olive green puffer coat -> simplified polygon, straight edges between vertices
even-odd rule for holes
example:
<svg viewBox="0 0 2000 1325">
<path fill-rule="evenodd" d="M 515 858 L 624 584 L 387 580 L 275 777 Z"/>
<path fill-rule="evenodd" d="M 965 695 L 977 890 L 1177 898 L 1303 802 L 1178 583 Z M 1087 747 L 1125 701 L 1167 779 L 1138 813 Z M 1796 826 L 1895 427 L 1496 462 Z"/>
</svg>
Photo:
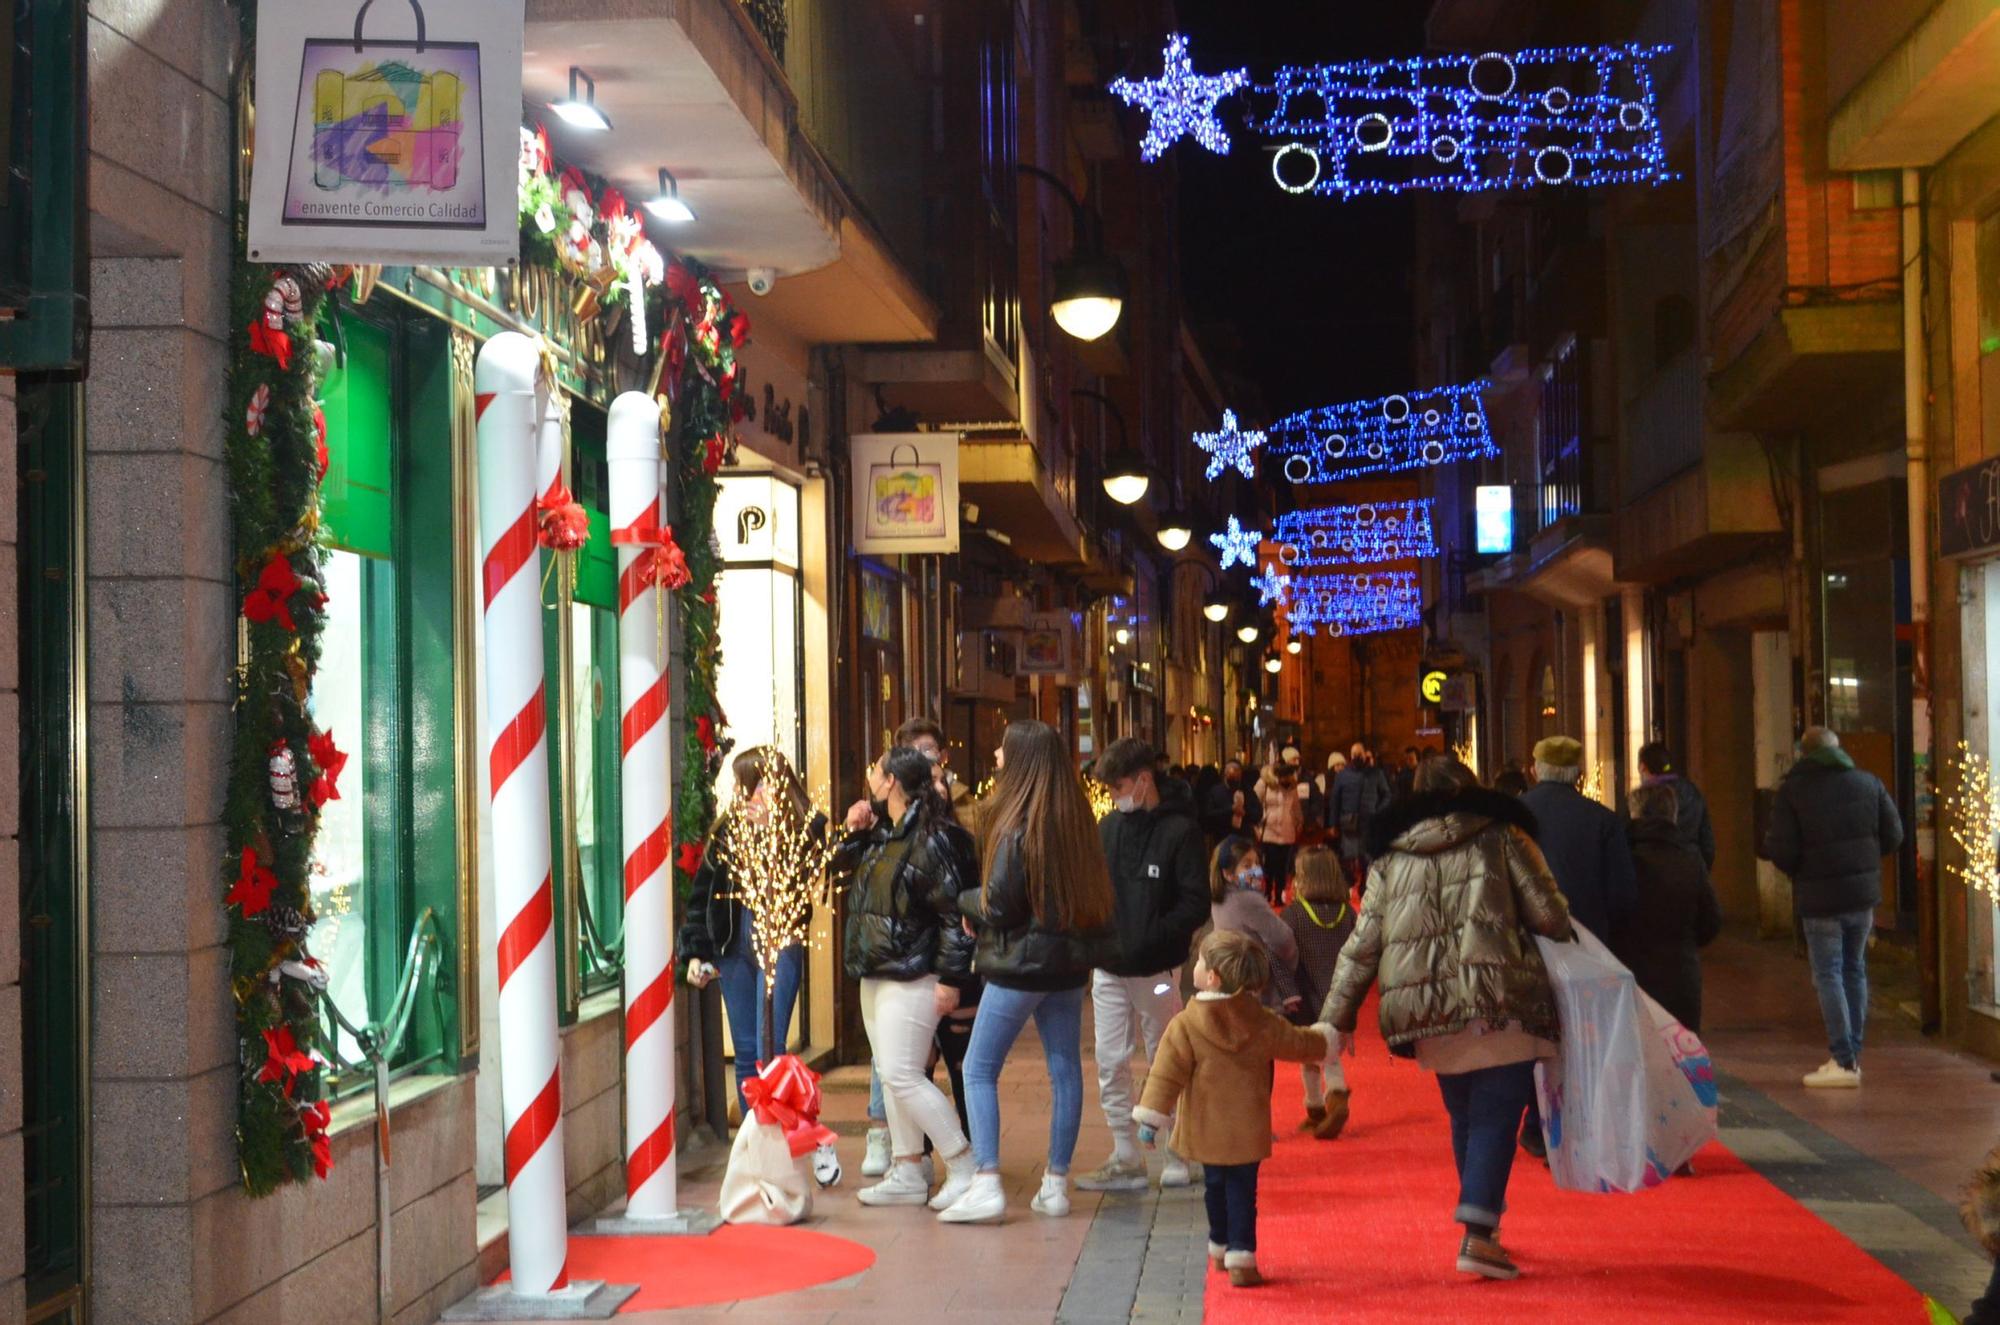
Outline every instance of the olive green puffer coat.
<svg viewBox="0 0 2000 1325">
<path fill-rule="evenodd" d="M 1561 1036 L 1548 975 L 1531 933 L 1567 939 L 1571 931 L 1567 906 L 1534 840 L 1534 815 L 1514 798 L 1475 787 L 1451 794 L 1418 794 L 1379 815 L 1370 832 L 1369 850 L 1374 859 L 1356 929 L 1344 947 L 1319 1019 L 1352 1032 L 1368 989 L 1380 977 L 1380 1026 L 1393 1053 L 1412 1057 L 1420 1039 L 1458 1032 L 1479 1019 L 1495 1026 L 1517 1021 L 1528 1034 L 1556 1042 Z"/>
</svg>

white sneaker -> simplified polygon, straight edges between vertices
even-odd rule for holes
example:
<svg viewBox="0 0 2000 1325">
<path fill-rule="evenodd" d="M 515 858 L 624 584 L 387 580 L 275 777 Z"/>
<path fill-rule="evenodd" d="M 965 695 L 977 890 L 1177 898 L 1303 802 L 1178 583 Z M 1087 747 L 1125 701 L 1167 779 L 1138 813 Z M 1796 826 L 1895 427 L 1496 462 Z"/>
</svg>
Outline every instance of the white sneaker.
<svg viewBox="0 0 2000 1325">
<path fill-rule="evenodd" d="M 856 1196 L 863 1205 L 875 1206 L 924 1205 L 930 1197 L 930 1189 L 919 1166 L 908 1162 L 894 1163 L 883 1181 L 860 1190 Z"/>
<path fill-rule="evenodd" d="M 936 1185 L 936 1166 L 933 1154 L 924 1154 L 920 1164 L 923 1179 L 927 1191 Z"/>
<path fill-rule="evenodd" d="M 1068 1192 L 1068 1180 L 1066 1175 L 1045 1173 L 1039 1191 L 1031 1202 L 1031 1209 L 1037 1213 L 1049 1217 L 1065 1217 L 1070 1213 L 1071 1207 Z"/>
<path fill-rule="evenodd" d="M 1088 1191 L 1144 1191 L 1149 1184 L 1146 1168 L 1143 1161 L 1124 1160 L 1114 1156 L 1099 1167 L 1077 1177 L 1074 1183 L 1078 1189 Z"/>
<path fill-rule="evenodd" d="M 943 1185 L 929 1201 L 931 1210 L 942 1212 L 951 1206 L 969 1190 L 977 1173 L 977 1166 L 971 1149 L 968 1145 L 960 1154 L 945 1161 L 947 1176 Z"/>
<path fill-rule="evenodd" d="M 1192 1185 L 1193 1179 L 1190 1167 L 1186 1160 L 1177 1155 L 1169 1153 L 1161 1173 L 1159 1181 L 1161 1189 L 1184 1188 Z"/>
<path fill-rule="evenodd" d="M 977 1173 L 965 1194 L 938 1215 L 939 1221 L 954 1223 L 998 1223 L 1003 1219 L 1006 1207 L 1004 1191 L 999 1174 Z"/>
<path fill-rule="evenodd" d="M 863 1177 L 878 1178 L 887 1174 L 892 1164 L 892 1150 L 890 1134 L 886 1127 L 871 1127 L 867 1132 L 865 1157 L 860 1171 Z"/>
<path fill-rule="evenodd" d="M 843 1168 L 836 1149 L 832 1142 L 820 1144 L 815 1150 L 812 1167 L 815 1179 L 823 1189 L 840 1183 L 843 1175 Z"/>
<path fill-rule="evenodd" d="M 1802 1077 L 1804 1086 L 1810 1088 L 1856 1088 L 1861 1084 L 1862 1076 L 1858 1065 L 1852 1068 L 1842 1066 L 1837 1060 L 1829 1059 L 1825 1064 Z"/>
</svg>

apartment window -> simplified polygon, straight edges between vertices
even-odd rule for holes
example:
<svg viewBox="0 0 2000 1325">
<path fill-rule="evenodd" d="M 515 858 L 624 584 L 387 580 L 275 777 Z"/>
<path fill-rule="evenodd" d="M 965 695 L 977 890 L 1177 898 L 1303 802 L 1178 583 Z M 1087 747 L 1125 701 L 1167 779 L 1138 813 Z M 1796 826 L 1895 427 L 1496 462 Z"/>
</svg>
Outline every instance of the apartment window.
<svg viewBox="0 0 2000 1325">
<path fill-rule="evenodd" d="M 1566 340 L 1543 371 L 1540 407 L 1540 443 L 1539 466 L 1540 500 L 1539 527 L 1546 528 L 1560 520 L 1583 511 L 1585 480 L 1583 462 L 1581 367 L 1576 338 Z"/>
<path fill-rule="evenodd" d="M 1016 85 L 1012 6 L 983 6 L 987 26 L 979 46 L 979 104 L 982 198 L 987 214 L 987 242 L 981 292 L 982 327 L 989 342 L 1010 365 L 1019 363 L 1019 258 L 1017 238 L 1018 93 Z"/>
<path fill-rule="evenodd" d="M 423 535 L 452 520 L 450 448 L 431 443 L 450 434 L 448 354 L 443 324 L 412 316 L 341 314 L 345 354 L 329 374 L 324 394 L 329 464 L 322 486 L 321 530 L 329 550 L 323 573 L 327 612 L 311 703 L 312 719 L 349 754 L 336 798 L 325 803 L 314 842 L 311 890 L 316 919 L 310 945 L 330 976 L 329 994 L 347 1022 L 360 1027 L 383 1019 L 397 994 L 413 932 L 428 909 L 448 944 L 457 932 L 451 646 L 452 539 Z M 443 1002 L 420 990 L 419 1013 L 393 1064 L 403 1068 L 437 1058 L 457 1035 L 441 1024 Z M 359 1066 L 364 1058 L 354 1035 L 339 1029 L 332 1042 L 341 1064 Z M 343 1072 L 336 1088 L 366 1085 L 367 1073 Z M 295 794 L 308 795 L 303 778 L 295 778 Z"/>
</svg>

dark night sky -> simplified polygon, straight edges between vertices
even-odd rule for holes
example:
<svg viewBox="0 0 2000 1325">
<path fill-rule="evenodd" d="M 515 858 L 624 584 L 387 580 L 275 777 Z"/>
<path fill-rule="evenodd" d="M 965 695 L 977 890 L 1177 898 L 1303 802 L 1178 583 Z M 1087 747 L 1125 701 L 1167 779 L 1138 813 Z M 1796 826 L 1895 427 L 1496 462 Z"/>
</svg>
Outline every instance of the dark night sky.
<svg viewBox="0 0 2000 1325">
<path fill-rule="evenodd" d="M 1243 128 L 1241 96 L 1224 104 L 1223 116 L 1235 142 L 1231 156 L 1218 158 L 1186 139 L 1176 149 L 1181 169 L 1184 275 L 1194 320 L 1219 373 L 1249 377 L 1262 392 L 1262 422 L 1296 410 L 1410 388 L 1413 225 L 1409 203 L 1394 199 L 1339 200 L 1284 194 L 1272 180 L 1263 141 Z M 1197 73 L 1247 66 L 1256 80 L 1281 65 L 1415 54 L 1422 50 L 1424 3 L 1414 0 L 1367 4 L 1344 0 L 1181 0 L 1179 10 Z M 1145 77 L 1157 73 L 1158 54 L 1138 60 Z"/>
</svg>

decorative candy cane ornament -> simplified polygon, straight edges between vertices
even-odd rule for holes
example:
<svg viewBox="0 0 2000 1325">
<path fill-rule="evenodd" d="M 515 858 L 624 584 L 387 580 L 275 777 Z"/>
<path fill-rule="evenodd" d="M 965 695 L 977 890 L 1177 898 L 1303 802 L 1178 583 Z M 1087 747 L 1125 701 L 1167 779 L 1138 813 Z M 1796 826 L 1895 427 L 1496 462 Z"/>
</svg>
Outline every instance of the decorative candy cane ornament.
<svg viewBox="0 0 2000 1325">
<path fill-rule="evenodd" d="M 511 1273 L 515 1291 L 524 1295 L 550 1294 L 567 1287 L 567 1220 L 557 1017 L 542 608 L 539 583 L 536 497 L 548 492 L 546 439 L 552 418 L 557 439 L 552 458 L 559 467 L 561 423 L 537 342 L 517 333 L 501 332 L 480 350 L 475 371 L 479 516 L 482 570 L 487 732 L 497 914 L 501 1074 Z"/>
<path fill-rule="evenodd" d="M 662 535 L 661 415 L 657 402 L 641 392 L 626 392 L 612 401 L 607 426 L 609 519 L 619 567 L 619 672 L 622 709 L 622 843 L 624 859 L 627 1219 L 670 1219 L 678 1214 L 675 1144 L 675 1049 L 669 802 L 668 679 L 658 624 L 663 590 L 653 570 Z"/>
</svg>

